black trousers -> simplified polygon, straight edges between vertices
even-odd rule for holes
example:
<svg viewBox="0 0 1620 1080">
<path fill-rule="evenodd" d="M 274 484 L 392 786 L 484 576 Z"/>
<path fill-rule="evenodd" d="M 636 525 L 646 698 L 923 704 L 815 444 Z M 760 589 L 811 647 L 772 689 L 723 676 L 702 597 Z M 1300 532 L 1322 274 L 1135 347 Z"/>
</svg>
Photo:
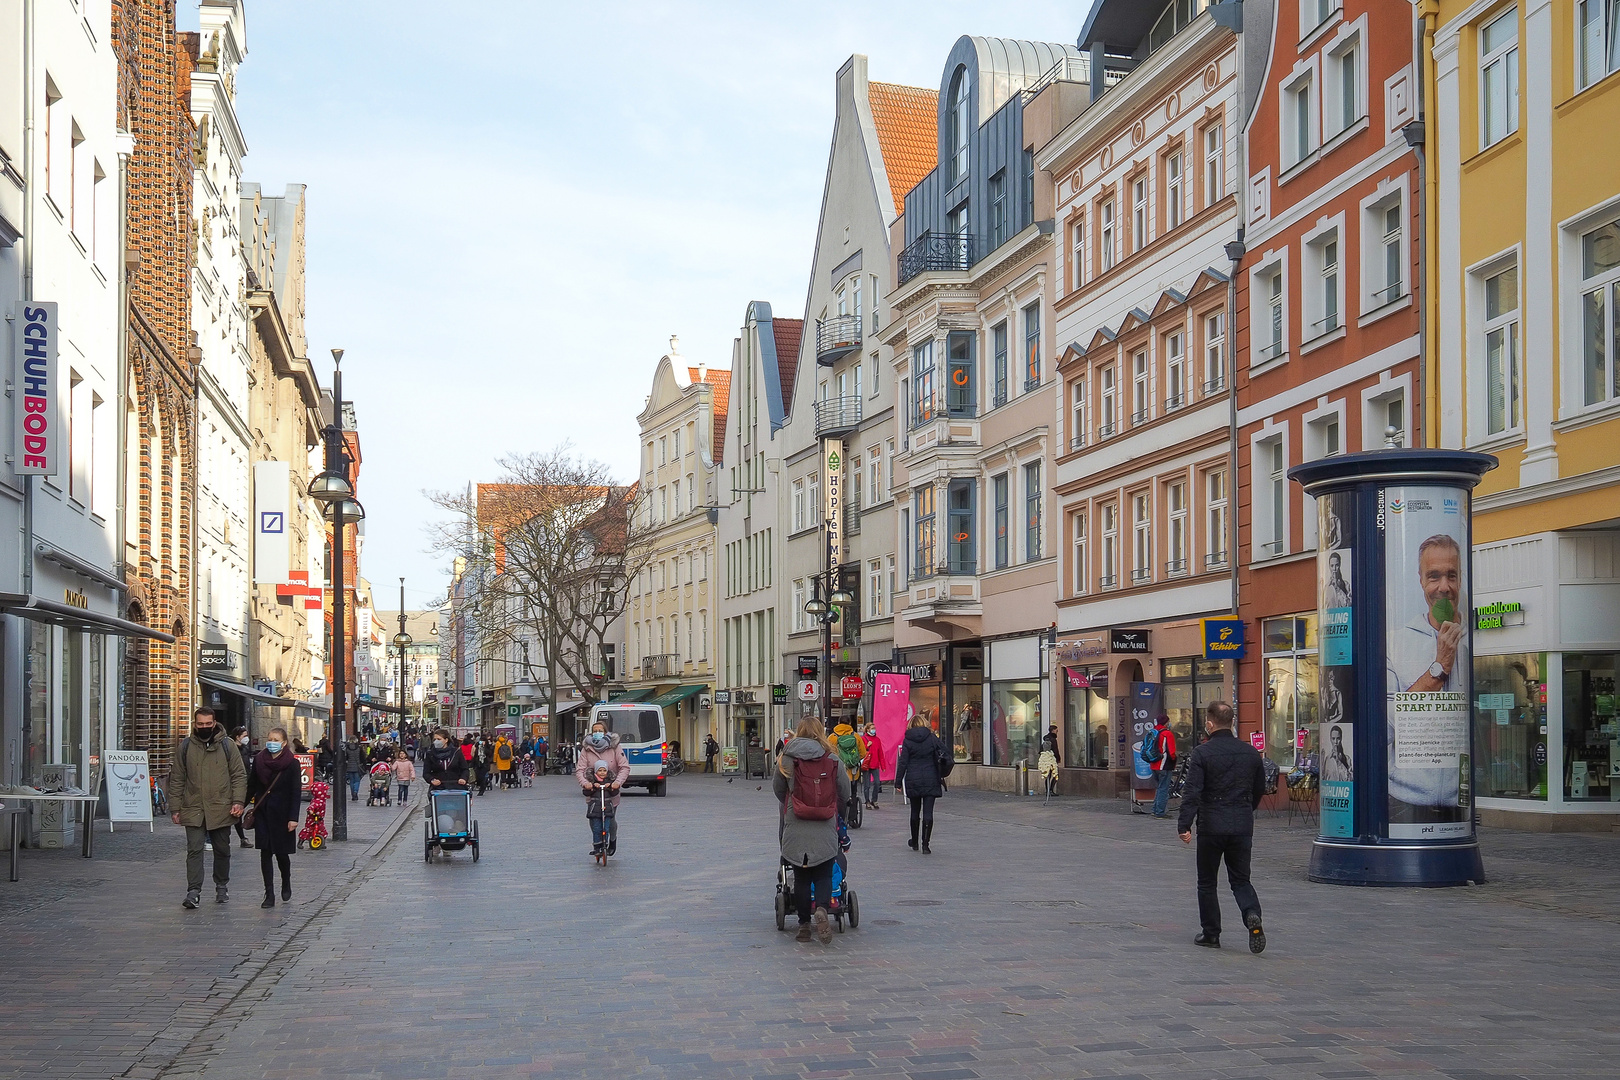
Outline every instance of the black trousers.
<svg viewBox="0 0 1620 1080">
<path fill-rule="evenodd" d="M 282 883 L 290 887 L 290 858 L 287 854 L 279 853 L 273 853 L 269 850 L 260 848 L 261 871 L 266 893 L 272 893 L 274 884 L 273 868 L 279 866 Z"/>
<path fill-rule="evenodd" d="M 933 810 L 936 796 L 909 796 L 910 818 L 913 835 L 917 834 L 919 819 L 922 823 L 931 825 L 934 818 Z"/>
<path fill-rule="evenodd" d="M 799 924 L 809 923 L 812 915 L 812 884 L 815 891 L 815 906 L 829 910 L 834 859 L 823 863 L 807 867 L 794 867 L 795 903 Z"/>
<path fill-rule="evenodd" d="M 1250 871 L 1253 840 L 1252 834 L 1240 835 L 1207 834 L 1201 831 L 1197 835 L 1197 895 L 1201 925 L 1206 936 L 1218 937 L 1221 931 L 1221 915 L 1217 889 L 1218 872 L 1223 858 L 1226 865 L 1228 881 L 1241 915 L 1260 914 L 1260 904 L 1257 894 L 1250 881 Z"/>
</svg>

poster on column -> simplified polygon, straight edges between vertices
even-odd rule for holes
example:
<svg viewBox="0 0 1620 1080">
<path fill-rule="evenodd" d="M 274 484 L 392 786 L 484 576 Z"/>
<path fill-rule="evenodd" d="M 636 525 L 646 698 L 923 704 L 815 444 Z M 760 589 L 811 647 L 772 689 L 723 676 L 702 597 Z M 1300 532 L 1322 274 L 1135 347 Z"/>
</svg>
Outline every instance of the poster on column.
<svg viewBox="0 0 1620 1080">
<path fill-rule="evenodd" d="M 873 708 L 873 721 L 876 734 L 882 748 L 882 760 L 879 775 L 883 781 L 893 781 L 895 774 L 895 764 L 910 716 L 910 676 L 903 674 L 879 673 L 874 675 Z"/>
<path fill-rule="evenodd" d="M 1405 839 L 1442 839 L 1468 836 L 1472 830 L 1469 804 L 1471 645 L 1467 617 L 1470 601 L 1468 574 L 1467 491 L 1452 486 L 1386 487 L 1381 515 L 1384 529 L 1389 837 Z"/>
<path fill-rule="evenodd" d="M 1330 837 L 1350 837 L 1355 836 L 1353 814 L 1354 756 L 1353 724 L 1342 721 L 1320 724 L 1319 740 L 1322 751 L 1320 779 L 1320 835 Z"/>
</svg>

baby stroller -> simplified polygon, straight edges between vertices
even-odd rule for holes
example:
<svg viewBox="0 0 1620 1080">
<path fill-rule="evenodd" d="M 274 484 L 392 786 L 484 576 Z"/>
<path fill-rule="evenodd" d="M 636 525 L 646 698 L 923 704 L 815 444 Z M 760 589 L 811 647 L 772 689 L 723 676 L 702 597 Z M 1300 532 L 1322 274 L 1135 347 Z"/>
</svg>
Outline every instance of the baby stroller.
<svg viewBox="0 0 1620 1080">
<path fill-rule="evenodd" d="M 366 806 L 392 806 L 391 788 L 392 770 L 386 763 L 379 762 L 372 766 L 369 774 L 370 784 Z"/>
<path fill-rule="evenodd" d="M 839 933 L 843 933 L 846 918 L 851 929 L 858 928 L 859 919 L 858 898 L 849 881 L 847 853 L 850 845 L 846 823 L 840 815 L 837 822 L 840 850 L 834 861 L 829 912 Z M 796 884 L 793 864 L 783 861 L 779 864 L 775 904 L 776 925 L 779 931 L 787 930 L 787 914 L 794 909 Z M 817 899 L 812 891 L 812 903 Z"/>
<path fill-rule="evenodd" d="M 478 823 L 470 817 L 471 792 L 465 789 L 429 790 L 424 823 L 425 861 L 431 862 L 436 849 L 447 855 L 452 851 L 471 846 L 473 861 L 478 862 L 480 853 Z"/>
<path fill-rule="evenodd" d="M 331 785 L 324 781 L 315 781 L 310 787 L 310 800 L 302 827 L 298 833 L 297 842 L 299 846 L 306 846 L 312 850 L 321 850 L 325 845 L 328 834 L 324 822 Z"/>
</svg>

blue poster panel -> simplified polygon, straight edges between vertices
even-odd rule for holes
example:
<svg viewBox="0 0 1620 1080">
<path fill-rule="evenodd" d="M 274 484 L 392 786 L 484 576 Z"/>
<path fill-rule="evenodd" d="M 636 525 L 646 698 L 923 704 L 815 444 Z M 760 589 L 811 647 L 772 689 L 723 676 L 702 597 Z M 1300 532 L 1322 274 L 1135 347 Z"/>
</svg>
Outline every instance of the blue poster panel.
<svg viewBox="0 0 1620 1080">
<path fill-rule="evenodd" d="M 1353 815 L 1354 765 L 1353 725 L 1347 721 L 1320 724 L 1319 741 L 1322 748 L 1320 783 L 1320 836 L 1347 838 L 1355 835 Z"/>
</svg>

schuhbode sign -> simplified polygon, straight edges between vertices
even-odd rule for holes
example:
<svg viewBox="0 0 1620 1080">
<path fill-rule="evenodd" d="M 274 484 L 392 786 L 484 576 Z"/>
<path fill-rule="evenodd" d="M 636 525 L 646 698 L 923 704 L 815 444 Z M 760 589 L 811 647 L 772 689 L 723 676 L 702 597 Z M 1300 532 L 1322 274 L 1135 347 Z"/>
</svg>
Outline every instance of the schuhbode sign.
<svg viewBox="0 0 1620 1080">
<path fill-rule="evenodd" d="M 13 374 L 14 424 L 13 469 L 18 474 L 53 476 L 58 474 L 62 433 L 58 347 L 58 305 L 54 302 L 32 302 L 19 305 L 19 317 L 13 320 L 15 368 Z"/>
</svg>

